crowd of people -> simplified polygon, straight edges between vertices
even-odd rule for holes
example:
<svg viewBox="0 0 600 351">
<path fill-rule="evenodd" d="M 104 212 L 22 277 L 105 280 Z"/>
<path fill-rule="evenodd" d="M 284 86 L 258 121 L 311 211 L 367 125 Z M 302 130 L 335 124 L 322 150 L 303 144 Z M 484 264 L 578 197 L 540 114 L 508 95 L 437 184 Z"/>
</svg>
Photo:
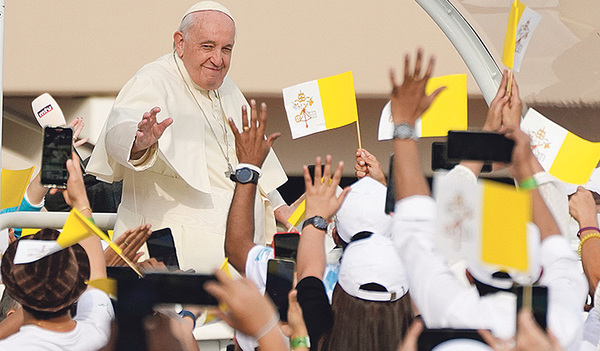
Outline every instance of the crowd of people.
<svg viewBox="0 0 600 351">
<path fill-rule="evenodd" d="M 201 306 L 158 306 L 142 317 L 140 350 L 199 350 L 192 331 L 211 313 L 235 329 L 233 348 L 241 350 L 429 350 L 453 336 L 464 340 L 452 350 L 600 350 L 600 313 L 593 303 L 600 295 L 600 232 L 594 195 L 582 186 L 569 198 L 560 181 L 546 173 L 531 151 L 529 137 L 520 130 L 522 106 L 516 81 L 505 71 L 482 130 L 502 134 L 515 142 L 509 169 L 517 187 L 531 196 L 532 223 L 527 225 L 529 271 L 521 274 L 491 268 L 479 262 L 466 262 L 466 270 L 456 273 L 434 243 L 437 205 L 421 166 L 414 124 L 444 89 L 427 94 L 425 88 L 436 63 L 419 49 L 415 57 L 405 55 L 402 80 L 391 70 L 391 110 L 395 127 L 393 145 L 393 172 L 388 179 L 378 159 L 365 149 L 356 150 L 356 182 L 344 189 L 339 188 L 344 163 L 335 164 L 330 156 L 316 157 L 314 175 L 304 166 L 305 219 L 299 229 L 286 222 L 292 211 L 276 190 L 287 178 L 272 149 L 280 133 L 266 134 L 268 106 L 247 100 L 227 75 L 235 37 L 235 22 L 229 10 L 214 1 L 201 1 L 186 12 L 174 37 L 174 51 L 143 67 L 120 92 L 86 170 L 103 181 L 124 181 L 114 241 L 142 272 L 169 271 L 165 264 L 140 252 L 154 228 L 170 227 L 181 271 L 173 279 L 191 271 L 215 274 L 202 288 L 221 302 L 220 308 Z M 138 313 L 88 282 L 107 279 L 107 266 L 126 266 L 122 256 L 103 246 L 95 234 L 44 258 L 26 264 L 15 261 L 21 242 L 57 240 L 59 230 L 47 228 L 27 237 L 11 231 L 10 244 L 2 256 L 1 271 L 5 289 L 0 302 L 0 350 L 121 350 L 133 327 L 121 314 Z M 300 233 L 296 253 L 285 260 L 294 262 L 295 278 L 287 299 L 285 319 L 269 297 L 268 262 L 278 259 L 269 243 L 275 231 L 275 220 Z M 66 203 L 92 221 L 94 205 L 88 198 L 78 157 L 74 152 L 66 167 L 70 175 L 63 194 Z M 484 162 L 464 160 L 444 176 L 476 186 Z M 46 191 L 34 178 L 18 211 L 40 211 Z M 547 292 L 547 311 L 541 324 L 534 304 L 518 301 L 516 290 L 524 296 L 539 288 Z M 570 216 L 578 222 L 578 253 L 571 248 L 567 230 Z M 385 212 L 386 193 L 392 184 L 396 203 L 392 215 Z M 241 278 L 216 269 L 225 257 Z M 84 124 L 79 118 L 72 125 L 78 134 Z"/>
</svg>

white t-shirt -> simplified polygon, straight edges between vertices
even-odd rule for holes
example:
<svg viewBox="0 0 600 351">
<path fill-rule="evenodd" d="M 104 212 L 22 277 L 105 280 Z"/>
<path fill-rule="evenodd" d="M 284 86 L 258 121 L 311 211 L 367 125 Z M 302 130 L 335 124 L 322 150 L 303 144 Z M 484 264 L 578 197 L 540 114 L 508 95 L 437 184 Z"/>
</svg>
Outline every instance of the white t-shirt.
<svg viewBox="0 0 600 351">
<path fill-rule="evenodd" d="M 23 325 L 18 332 L 5 339 L 0 341 L 0 350 L 48 350 L 55 351 L 68 350 L 78 351 L 97 350 L 105 346 L 108 342 L 110 337 L 111 323 L 114 313 L 108 294 L 96 289 L 88 289 L 79 298 L 75 320 L 78 322 L 73 330 L 66 332 L 59 332 L 47 330 L 34 325 Z"/>
</svg>

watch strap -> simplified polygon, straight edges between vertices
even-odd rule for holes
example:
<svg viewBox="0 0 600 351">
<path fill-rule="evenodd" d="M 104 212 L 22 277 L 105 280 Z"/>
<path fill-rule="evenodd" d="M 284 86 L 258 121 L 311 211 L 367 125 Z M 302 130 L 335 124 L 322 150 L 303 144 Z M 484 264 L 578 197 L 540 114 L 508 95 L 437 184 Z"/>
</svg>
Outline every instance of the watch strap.
<svg viewBox="0 0 600 351">
<path fill-rule="evenodd" d="M 324 217 L 318 216 L 313 216 L 313 217 L 306 219 L 303 224 L 302 229 L 309 225 L 313 225 L 316 229 L 324 231 L 327 231 L 327 222 Z M 321 223 L 325 225 L 324 226 L 318 225 L 318 222 L 323 222 Z"/>
</svg>

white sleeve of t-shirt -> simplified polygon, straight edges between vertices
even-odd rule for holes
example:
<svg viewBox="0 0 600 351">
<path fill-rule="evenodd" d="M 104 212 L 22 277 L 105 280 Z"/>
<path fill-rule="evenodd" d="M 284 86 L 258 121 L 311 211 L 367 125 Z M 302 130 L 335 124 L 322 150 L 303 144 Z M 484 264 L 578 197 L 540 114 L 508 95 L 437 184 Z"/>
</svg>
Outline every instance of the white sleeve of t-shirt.
<svg viewBox="0 0 600 351">
<path fill-rule="evenodd" d="M 110 335 L 110 324 L 114 316 L 114 311 L 110 299 L 106 293 L 98 289 L 90 288 L 83 293 L 80 297 L 77 304 L 77 312 L 74 319 L 83 322 L 91 322 L 102 334 Z"/>
<path fill-rule="evenodd" d="M 252 281 L 257 287 L 261 294 L 265 294 L 267 275 L 268 260 L 274 258 L 274 250 L 270 247 L 259 245 L 255 245 L 248 253 L 246 262 L 245 273 L 246 277 Z"/>
</svg>

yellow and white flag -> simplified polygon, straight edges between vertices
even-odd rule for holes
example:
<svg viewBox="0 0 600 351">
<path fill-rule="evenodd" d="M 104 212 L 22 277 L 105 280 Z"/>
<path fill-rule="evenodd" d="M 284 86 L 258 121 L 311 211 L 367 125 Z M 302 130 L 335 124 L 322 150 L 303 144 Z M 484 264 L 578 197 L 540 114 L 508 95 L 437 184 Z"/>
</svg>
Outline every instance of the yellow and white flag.
<svg viewBox="0 0 600 351">
<path fill-rule="evenodd" d="M 111 242 L 106 235 L 99 228 L 76 209 L 72 209 L 69 216 L 66 221 L 61 232 L 56 240 L 21 240 L 18 245 L 14 260 L 14 264 L 21 264 L 30 263 L 38 260 L 71 246 L 92 235 L 96 235 L 107 242 L 117 253 L 122 253 L 122 250 L 115 244 Z"/>
<path fill-rule="evenodd" d="M 508 272 L 527 272 L 529 268 L 528 260 L 527 227 L 532 218 L 531 199 L 529 192 L 518 191 L 515 187 L 497 182 L 481 180 L 474 183 L 436 173 L 434 184 L 434 191 L 437 205 L 436 246 L 448 259 L 451 263 L 461 259 L 465 259 Z"/>
<path fill-rule="evenodd" d="M 532 10 L 524 5 L 519 0 L 514 0 L 511 6 L 504 45 L 503 56 L 503 63 L 509 68 L 519 72 L 523 58 L 530 41 L 533 33 L 541 20 L 541 15 Z"/>
<path fill-rule="evenodd" d="M 284 104 L 293 139 L 319 132 L 340 127 L 358 121 L 358 116 L 352 71 L 341 74 L 299 84 L 283 89 Z"/>
<path fill-rule="evenodd" d="M 428 82 L 426 88 L 426 93 L 430 94 L 439 88 L 445 86 L 446 88 L 439 94 L 430 107 L 415 123 L 415 131 L 418 137 L 437 137 L 446 136 L 449 130 L 467 130 L 468 124 L 467 99 L 467 83 L 466 74 L 457 74 L 431 78 Z M 379 124 L 378 136 L 378 140 L 389 140 L 393 138 L 394 125 L 391 112 L 391 105 L 389 101 L 382 111 Z"/>
<path fill-rule="evenodd" d="M 20 205 L 30 180 L 32 174 L 34 170 L 33 166 L 29 168 L 21 170 L 14 170 L 2 169 L 1 174 L 1 194 L 0 209 L 4 209 L 14 207 Z"/>
<path fill-rule="evenodd" d="M 575 184 L 586 184 L 600 159 L 600 143 L 587 141 L 583 139 L 545 117 L 535 110 L 530 108 L 527 112 L 521 124 L 521 129 L 530 136 L 532 151 L 541 165 L 547 172 L 565 182 Z"/>
</svg>

